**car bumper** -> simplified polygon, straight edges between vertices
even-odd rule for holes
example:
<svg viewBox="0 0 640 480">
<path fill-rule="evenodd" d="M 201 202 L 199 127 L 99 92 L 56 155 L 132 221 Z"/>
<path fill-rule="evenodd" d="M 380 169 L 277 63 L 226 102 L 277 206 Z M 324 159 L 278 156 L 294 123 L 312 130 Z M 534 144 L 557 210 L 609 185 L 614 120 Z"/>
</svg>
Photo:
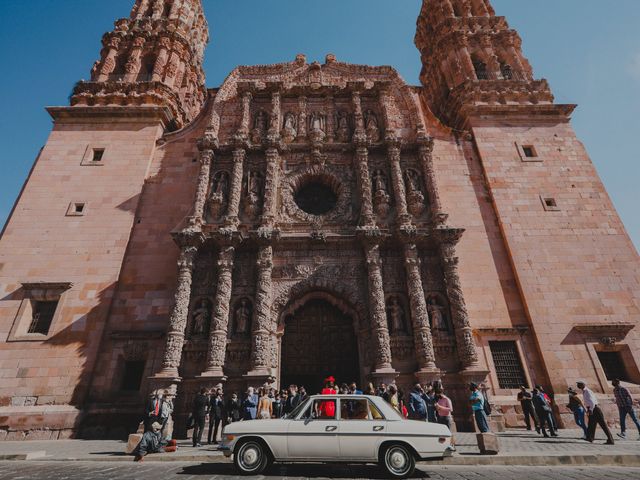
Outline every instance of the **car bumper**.
<svg viewBox="0 0 640 480">
<path fill-rule="evenodd" d="M 229 457 L 232 455 L 233 451 L 232 452 L 232 447 L 227 445 L 220 445 L 217 450 L 222 452 L 223 453 L 225 457 Z"/>
</svg>

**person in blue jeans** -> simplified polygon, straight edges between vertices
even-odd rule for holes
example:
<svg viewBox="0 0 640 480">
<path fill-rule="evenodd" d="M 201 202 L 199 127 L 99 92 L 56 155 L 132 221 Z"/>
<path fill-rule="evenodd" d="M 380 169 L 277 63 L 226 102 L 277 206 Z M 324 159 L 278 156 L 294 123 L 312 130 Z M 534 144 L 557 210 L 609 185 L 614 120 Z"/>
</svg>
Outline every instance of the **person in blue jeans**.
<svg viewBox="0 0 640 480">
<path fill-rule="evenodd" d="M 470 396 L 470 401 L 473 412 L 478 428 L 481 433 L 486 433 L 490 431 L 487 417 L 484 408 L 484 402 L 485 402 L 483 394 L 478 390 L 478 385 L 475 383 L 471 383 L 470 386 L 471 395 Z"/>
<path fill-rule="evenodd" d="M 567 404 L 567 408 L 573 412 L 576 424 L 582 429 L 584 433 L 583 440 L 586 440 L 588 436 L 588 430 L 587 426 L 585 422 L 585 410 L 584 405 L 582 401 L 578 395 L 577 391 L 570 387 L 568 388 L 569 400 L 569 404 Z"/>
<path fill-rule="evenodd" d="M 620 379 L 615 379 L 611 382 L 614 387 L 614 393 L 615 399 L 619 412 L 621 431 L 618 435 L 621 438 L 626 439 L 626 418 L 628 414 L 636 426 L 640 435 L 640 423 L 637 418 L 633 406 L 633 399 L 628 389 L 620 385 Z"/>
</svg>

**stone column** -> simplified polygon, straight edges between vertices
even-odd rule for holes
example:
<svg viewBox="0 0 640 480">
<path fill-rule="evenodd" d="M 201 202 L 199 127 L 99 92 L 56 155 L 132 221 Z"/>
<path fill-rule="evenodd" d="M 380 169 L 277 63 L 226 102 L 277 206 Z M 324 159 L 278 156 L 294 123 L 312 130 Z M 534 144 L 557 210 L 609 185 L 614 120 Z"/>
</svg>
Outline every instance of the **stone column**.
<svg viewBox="0 0 640 480">
<path fill-rule="evenodd" d="M 248 138 L 250 131 L 250 109 L 252 97 L 252 93 L 248 91 L 245 91 L 242 96 L 242 115 L 241 124 L 238 132 L 237 137 L 242 140 Z"/>
<path fill-rule="evenodd" d="M 419 145 L 419 159 L 422 167 L 425 180 L 430 207 L 432 220 L 436 225 L 440 225 L 446 222 L 448 215 L 443 212 L 437 184 L 436 176 L 433 164 L 433 139 L 430 137 L 422 137 L 418 139 Z"/>
<path fill-rule="evenodd" d="M 170 40 L 165 37 L 159 39 L 158 44 L 159 46 L 158 53 L 154 67 L 152 77 L 152 81 L 162 81 L 163 77 L 164 69 L 166 65 L 168 58 L 168 52 L 170 45 Z"/>
<path fill-rule="evenodd" d="M 432 336 L 420 270 L 420 261 L 416 245 L 412 243 L 408 243 L 404 245 L 404 257 L 407 280 L 407 286 L 409 295 L 415 347 L 419 366 L 421 372 L 432 372 L 437 371 Z"/>
<path fill-rule="evenodd" d="M 244 163 L 246 156 L 246 152 L 244 148 L 239 148 L 234 150 L 233 155 L 233 168 L 231 178 L 227 214 L 225 218 L 225 223 L 227 227 L 237 228 L 239 221 L 239 211 L 242 187 L 243 171 Z"/>
<path fill-rule="evenodd" d="M 193 262 L 197 252 L 197 247 L 193 246 L 183 246 L 178 261 L 178 283 L 174 298 L 174 306 L 170 316 L 169 324 L 169 328 L 166 339 L 161 371 L 155 375 L 156 378 L 161 377 L 179 379 L 178 368 L 180 364 L 188 316 L 189 304 L 191 291 L 193 268 Z"/>
<path fill-rule="evenodd" d="M 264 189 L 263 212 L 261 222 L 261 227 L 268 230 L 273 228 L 276 216 L 277 196 L 277 189 L 279 166 L 278 167 L 279 157 L 279 153 L 277 148 L 268 148 L 266 151 L 266 172 Z"/>
<path fill-rule="evenodd" d="M 478 368 L 479 362 L 477 348 L 475 343 L 467 309 L 463 294 L 458 271 L 458 257 L 455 256 L 455 243 L 462 232 L 457 232 L 456 238 L 452 239 L 445 239 L 441 244 L 441 254 L 445 285 L 451 309 L 455 331 L 458 356 L 463 370 L 474 370 Z"/>
<path fill-rule="evenodd" d="M 252 347 L 250 363 L 251 368 L 246 376 L 259 381 L 267 381 L 273 376 L 271 371 L 273 348 L 272 344 L 275 333 L 271 312 L 272 302 L 272 280 L 273 258 L 273 248 L 269 245 L 264 245 L 259 249 L 257 262 L 258 272 L 252 329 Z"/>
<path fill-rule="evenodd" d="M 297 139 L 305 139 L 307 135 L 307 98 L 304 96 L 299 96 L 299 109 L 298 126 Z"/>
<path fill-rule="evenodd" d="M 374 369 L 373 374 L 378 376 L 393 375 L 396 373 L 392 366 L 392 358 L 389 333 L 387 321 L 385 300 L 381 267 L 381 261 L 379 249 L 379 244 L 373 242 L 365 243 L 365 255 L 368 272 L 368 290 L 371 330 L 373 337 L 374 359 Z"/>
<path fill-rule="evenodd" d="M 361 205 L 360 225 L 364 227 L 376 227 L 376 222 L 372 204 L 372 195 L 371 178 L 368 163 L 368 148 L 362 144 L 357 146 L 356 151 L 355 160 Z"/>
<path fill-rule="evenodd" d="M 124 77 L 125 82 L 134 82 L 139 74 L 140 66 L 140 59 L 142 50 L 145 43 L 145 37 L 135 37 L 132 43 L 132 46 L 127 63 L 125 67 L 126 72 L 125 79 Z"/>
<path fill-rule="evenodd" d="M 102 61 L 96 81 L 100 82 L 109 81 L 109 75 L 114 71 L 116 64 L 116 57 L 120 43 L 120 37 L 112 36 L 105 41 L 105 45 L 106 52 Z"/>
<path fill-rule="evenodd" d="M 269 128 L 267 136 L 268 139 L 272 144 L 278 141 L 280 136 L 281 118 L 281 95 L 279 91 L 273 91 L 272 94 L 272 111 L 271 111 Z"/>
<path fill-rule="evenodd" d="M 335 129 L 333 112 L 335 111 L 335 99 L 332 93 L 329 93 L 326 98 L 327 103 L 329 106 L 329 110 L 326 116 L 326 143 L 333 143 L 334 141 Z"/>
<path fill-rule="evenodd" d="M 235 254 L 235 250 L 233 246 L 222 246 L 219 252 L 217 266 L 218 264 L 218 280 L 215 299 L 213 316 L 210 329 L 207 356 L 207 366 L 201 377 L 213 378 L 222 381 L 226 379 L 223 372 L 223 367 L 225 358 L 227 338 L 230 303 L 232 288 L 232 274 Z"/>
<path fill-rule="evenodd" d="M 206 139 L 202 139 L 199 143 L 200 153 L 200 170 L 198 178 L 194 206 L 194 218 L 201 220 L 204 218 L 204 210 L 209 187 L 211 166 L 214 156 L 214 152 L 211 144 L 208 143 Z"/>
<path fill-rule="evenodd" d="M 407 210 L 406 189 L 400 161 L 400 141 L 393 135 L 387 135 L 387 141 L 389 162 L 391 167 L 391 175 L 395 200 L 396 216 L 397 223 L 400 228 L 406 227 L 411 225 L 411 217 Z"/>
</svg>

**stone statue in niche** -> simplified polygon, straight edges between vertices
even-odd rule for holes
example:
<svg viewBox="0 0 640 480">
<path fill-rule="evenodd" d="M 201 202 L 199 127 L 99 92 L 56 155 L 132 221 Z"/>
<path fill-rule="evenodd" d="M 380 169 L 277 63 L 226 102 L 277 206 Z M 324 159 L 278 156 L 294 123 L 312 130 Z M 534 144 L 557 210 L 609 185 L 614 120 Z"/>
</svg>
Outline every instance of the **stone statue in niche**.
<svg viewBox="0 0 640 480">
<path fill-rule="evenodd" d="M 365 114 L 365 127 L 368 138 L 370 142 L 375 143 L 380 140 L 380 131 L 377 117 L 375 113 L 371 110 L 367 110 Z"/>
<path fill-rule="evenodd" d="M 430 324 L 432 330 L 443 332 L 449 332 L 449 324 L 446 315 L 445 310 L 445 306 L 440 305 L 439 299 L 435 296 L 429 298 L 427 304 L 427 308 L 429 316 Z"/>
<path fill-rule="evenodd" d="M 405 172 L 405 177 L 407 200 L 407 206 L 410 213 L 415 216 L 419 216 L 423 213 L 425 205 L 424 204 L 424 195 L 422 191 L 420 175 L 415 169 L 407 169 Z"/>
<path fill-rule="evenodd" d="M 201 299 L 192 313 L 192 321 L 191 323 L 192 327 L 191 332 L 193 336 L 202 336 L 206 334 L 208 330 L 209 323 L 211 312 L 211 305 L 209 299 Z"/>
<path fill-rule="evenodd" d="M 234 313 L 234 330 L 233 330 L 236 335 L 244 335 L 249 333 L 251 317 L 252 310 L 250 301 L 246 298 L 242 298 L 237 304 Z"/>
<path fill-rule="evenodd" d="M 295 139 L 297 135 L 297 128 L 296 130 L 297 121 L 296 116 L 291 112 L 286 112 L 284 119 L 284 124 L 283 129 L 281 135 L 284 140 L 289 143 Z"/>
<path fill-rule="evenodd" d="M 405 319 L 405 315 L 403 307 L 398 297 L 397 296 L 393 296 L 388 299 L 387 314 L 390 332 L 395 334 L 406 333 Z"/>
<path fill-rule="evenodd" d="M 374 171 L 373 176 L 373 205 L 376 212 L 379 216 L 384 217 L 388 215 L 390 208 L 390 197 L 387 191 L 387 180 L 386 176 L 382 170 L 379 169 Z"/>
<path fill-rule="evenodd" d="M 347 111 L 341 111 L 337 113 L 336 125 L 337 123 L 336 135 L 338 142 L 344 143 L 349 142 L 350 138 L 350 134 L 349 119 Z"/>
<path fill-rule="evenodd" d="M 326 136 L 326 120 L 325 116 L 321 113 L 316 111 L 311 114 L 310 121 L 310 137 L 313 142 L 319 142 L 323 141 Z"/>
<path fill-rule="evenodd" d="M 262 195 L 263 181 L 262 173 L 255 171 L 249 171 L 249 172 L 246 178 L 246 190 L 244 200 L 244 211 L 249 217 L 254 218 L 257 216 L 260 210 L 260 204 Z"/>
<path fill-rule="evenodd" d="M 253 128 L 251 136 L 253 143 L 260 143 L 267 132 L 269 126 L 269 122 L 267 114 L 264 110 L 260 110 L 255 114 Z"/>
<path fill-rule="evenodd" d="M 219 171 L 214 175 L 211 190 L 211 195 L 209 199 L 209 210 L 211 217 L 215 220 L 220 218 L 223 213 L 224 208 L 227 202 L 229 189 L 229 174 L 225 171 Z"/>
</svg>

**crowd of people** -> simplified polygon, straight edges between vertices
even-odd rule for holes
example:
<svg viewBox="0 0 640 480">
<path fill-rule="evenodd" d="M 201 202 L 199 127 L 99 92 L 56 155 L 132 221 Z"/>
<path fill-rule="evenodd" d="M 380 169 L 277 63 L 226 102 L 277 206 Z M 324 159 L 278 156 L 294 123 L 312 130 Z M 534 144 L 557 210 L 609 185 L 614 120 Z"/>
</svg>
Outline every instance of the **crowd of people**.
<svg viewBox="0 0 640 480">
<path fill-rule="evenodd" d="M 597 426 L 601 427 L 607 439 L 606 445 L 615 445 L 614 439 L 603 413 L 596 395 L 587 385 L 584 380 L 579 380 L 576 384 L 577 390 L 572 387 L 567 388 L 569 400 L 566 406 L 573 414 L 576 425 L 583 431 L 582 439 L 590 442 L 594 441 Z M 557 436 L 557 423 L 553 409 L 553 400 L 540 385 L 536 385 L 531 392 L 527 391 L 526 387 L 522 386 L 517 398 L 521 405 L 525 419 L 526 430 L 532 430 L 532 423 L 536 432 L 545 436 Z M 634 410 L 634 401 L 628 389 L 621 385 L 621 381 L 615 378 L 612 382 L 615 400 L 619 413 L 620 426 L 621 430 L 617 435 L 622 439 L 626 439 L 626 419 L 628 415 L 634 423 L 640 435 L 640 424 Z"/>
</svg>

